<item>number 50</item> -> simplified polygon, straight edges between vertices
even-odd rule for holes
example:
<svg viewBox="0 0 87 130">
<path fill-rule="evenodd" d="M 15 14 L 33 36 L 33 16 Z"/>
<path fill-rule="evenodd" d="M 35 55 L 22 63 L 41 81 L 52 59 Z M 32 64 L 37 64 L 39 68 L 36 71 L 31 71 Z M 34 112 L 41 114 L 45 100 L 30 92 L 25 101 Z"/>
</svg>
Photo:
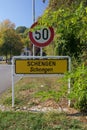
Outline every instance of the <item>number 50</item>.
<svg viewBox="0 0 87 130">
<path fill-rule="evenodd" d="M 49 38 L 49 34 L 48 36 L 49 32 L 47 28 L 42 29 L 41 31 L 37 30 L 35 32 L 35 39 L 37 40 L 44 39 L 42 40 L 47 40 Z"/>
</svg>

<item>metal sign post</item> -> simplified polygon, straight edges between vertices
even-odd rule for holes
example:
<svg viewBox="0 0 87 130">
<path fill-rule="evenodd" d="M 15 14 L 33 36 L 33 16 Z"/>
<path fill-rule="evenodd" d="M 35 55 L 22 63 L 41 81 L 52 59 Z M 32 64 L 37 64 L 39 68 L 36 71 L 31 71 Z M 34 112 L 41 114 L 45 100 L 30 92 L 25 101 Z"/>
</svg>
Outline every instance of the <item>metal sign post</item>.
<svg viewBox="0 0 87 130">
<path fill-rule="evenodd" d="M 34 24 L 35 21 L 35 0 L 32 0 L 32 18 Z M 33 58 L 35 55 L 35 45 L 33 43 Z"/>
<path fill-rule="evenodd" d="M 40 56 L 43 56 L 42 46 L 41 48 L 40 46 Z"/>
<path fill-rule="evenodd" d="M 68 93 L 69 95 L 71 90 L 69 89 L 71 89 L 70 82 L 70 77 L 68 80 Z M 69 58 L 69 73 L 71 70 L 71 58 Z M 71 104 L 71 100 L 69 98 L 68 103 L 69 108 Z"/>
<path fill-rule="evenodd" d="M 70 57 L 66 56 L 33 56 L 35 57 L 31 56 L 15 56 L 14 58 L 13 56 L 12 63 L 12 106 L 13 108 L 15 103 L 14 96 L 14 76 L 20 76 L 24 77 L 22 76 L 35 77 L 44 77 L 42 76 L 49 77 L 53 77 L 61 75 L 63 75 L 68 71 L 70 71 L 70 66 L 71 62 Z M 70 93 L 70 78 L 68 81 L 68 93 Z M 70 100 L 68 103 L 69 107 L 70 105 Z"/>
<path fill-rule="evenodd" d="M 12 60 L 12 107 L 14 107 L 14 57 Z"/>
</svg>

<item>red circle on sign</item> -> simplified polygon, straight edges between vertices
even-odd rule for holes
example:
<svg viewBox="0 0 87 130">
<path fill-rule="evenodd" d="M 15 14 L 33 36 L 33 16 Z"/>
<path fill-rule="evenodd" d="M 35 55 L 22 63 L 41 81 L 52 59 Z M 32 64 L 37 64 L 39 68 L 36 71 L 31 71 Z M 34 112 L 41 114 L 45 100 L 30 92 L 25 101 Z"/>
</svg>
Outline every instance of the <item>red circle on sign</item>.
<svg viewBox="0 0 87 130">
<path fill-rule="evenodd" d="M 50 44 L 54 37 L 54 29 L 51 27 L 47 28 L 49 29 L 48 32 L 50 33 L 49 39 L 45 40 L 47 41 L 40 42 L 33 37 L 34 33 L 30 31 L 29 34 L 30 39 L 34 45 L 38 46 L 39 47 L 44 47 Z M 39 23 L 36 22 L 30 27 L 33 28 Z M 45 27 L 45 29 L 46 29 L 46 28 Z M 49 32 L 49 31 L 50 31 L 51 32 Z"/>
</svg>

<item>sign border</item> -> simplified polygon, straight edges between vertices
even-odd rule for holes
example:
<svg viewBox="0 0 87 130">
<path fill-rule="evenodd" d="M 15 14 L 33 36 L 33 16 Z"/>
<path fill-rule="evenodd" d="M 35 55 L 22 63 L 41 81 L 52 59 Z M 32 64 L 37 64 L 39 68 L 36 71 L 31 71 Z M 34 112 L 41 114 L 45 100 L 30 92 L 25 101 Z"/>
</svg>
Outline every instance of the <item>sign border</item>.
<svg viewBox="0 0 87 130">
<path fill-rule="evenodd" d="M 29 37 L 32 43 L 33 44 L 37 46 L 38 47 L 44 47 L 50 44 L 54 37 L 54 29 L 51 27 L 49 27 L 50 33 L 51 31 L 51 35 L 49 39 L 49 40 L 44 43 L 39 43 L 36 41 L 34 39 L 31 31 L 29 31 Z M 39 22 L 35 22 L 31 27 L 31 29 L 35 27 L 38 23 Z"/>
<path fill-rule="evenodd" d="M 60 75 L 58 74 L 64 75 L 64 73 L 60 72 L 62 73 L 55 73 L 57 72 L 53 73 L 16 73 L 16 61 L 19 60 L 30 60 L 28 59 L 16 59 L 15 62 L 15 74 L 24 74 L 33 75 L 31 74 L 36 75 L 41 75 L 39 74 L 44 75 L 44 74 L 47 75 L 47 74 L 50 75 L 50 74 L 55 75 L 55 74 Z M 67 71 L 69 71 L 69 66 L 68 59 L 69 61 L 68 57 L 66 58 L 58 59 L 61 60 L 66 60 L 67 62 Z M 44 60 L 42 59 L 29 59 L 32 60 Z M 49 59 L 49 60 L 58 60 L 56 59 L 51 59 L 53 58 Z M 44 59 L 47 60 L 48 60 L 48 59 Z"/>
<path fill-rule="evenodd" d="M 71 63 L 71 58 L 68 56 L 14 56 L 12 59 L 12 63 L 13 71 L 14 75 L 21 76 L 21 75 L 24 76 L 37 77 L 39 77 L 43 76 L 41 77 L 45 76 L 49 77 L 52 76 L 65 75 L 63 74 L 58 73 L 60 74 L 16 74 L 15 71 L 15 60 L 18 59 L 24 59 L 22 60 L 27 59 L 40 59 L 38 58 L 43 59 L 48 59 L 46 58 L 52 59 L 50 58 L 55 59 L 68 59 L 68 71 L 72 70 L 71 69 L 71 65 L 70 67 Z"/>
</svg>

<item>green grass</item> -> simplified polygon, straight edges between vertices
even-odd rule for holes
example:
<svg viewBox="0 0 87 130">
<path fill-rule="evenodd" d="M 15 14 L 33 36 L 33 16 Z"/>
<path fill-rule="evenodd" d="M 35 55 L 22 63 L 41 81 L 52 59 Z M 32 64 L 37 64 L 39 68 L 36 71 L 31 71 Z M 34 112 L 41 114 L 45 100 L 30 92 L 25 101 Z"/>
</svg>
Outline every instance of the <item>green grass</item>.
<svg viewBox="0 0 87 130">
<path fill-rule="evenodd" d="M 36 99 L 38 100 L 38 97 L 40 100 L 40 96 L 36 96 L 39 95 L 36 93 L 48 91 L 54 89 L 57 91 L 58 88 L 57 83 L 57 78 L 52 78 L 54 79 L 50 78 L 24 78 L 20 80 L 15 86 L 15 106 L 27 106 L 29 107 L 29 105 L 28 105 L 29 103 L 31 108 L 31 104 L 33 105 L 37 103 L 33 102 L 33 104 L 32 101 L 33 99 L 37 100 Z M 0 99 L 0 104 L 6 105 L 7 106 L 11 106 L 12 104 L 12 92 L 10 88 L 9 90 L 4 93 Z M 41 87 L 42 84 L 44 87 Z"/>
<path fill-rule="evenodd" d="M 55 112 L 43 113 L 39 112 L 37 113 L 33 113 L 26 111 L 27 112 L 23 111 L 18 112 L 16 108 L 22 108 L 26 106 L 27 108 L 31 108 L 33 106 L 37 106 L 39 103 L 41 106 L 41 102 L 43 105 L 45 101 L 40 98 L 39 96 L 39 98 L 36 96 L 38 92 L 47 92 L 47 91 L 51 92 L 51 90 L 58 92 L 60 85 L 61 84 L 58 78 L 22 78 L 15 86 L 15 108 L 11 110 L 12 100 L 12 93 L 11 89 L 10 89 L 4 93 L 2 95 L 0 98 L 0 104 L 1 104 L 9 108 L 10 108 L 10 111 L 8 112 L 5 111 L 3 112 L 0 111 L 0 130 L 86 130 L 87 128 L 87 127 L 86 123 L 82 122 L 79 121 L 72 117 L 68 116 L 67 117 L 65 113 L 53 113 Z M 58 96 L 53 93 L 49 93 L 51 95 L 56 96 Z"/>
<path fill-rule="evenodd" d="M 84 124 L 83 124 L 80 122 L 76 120 L 71 119 L 64 114 L 61 113 L 61 114 L 50 112 L 52 113 L 38 113 L 22 112 L 0 112 L 0 130 L 86 130 L 86 128 L 84 128 Z"/>
</svg>

